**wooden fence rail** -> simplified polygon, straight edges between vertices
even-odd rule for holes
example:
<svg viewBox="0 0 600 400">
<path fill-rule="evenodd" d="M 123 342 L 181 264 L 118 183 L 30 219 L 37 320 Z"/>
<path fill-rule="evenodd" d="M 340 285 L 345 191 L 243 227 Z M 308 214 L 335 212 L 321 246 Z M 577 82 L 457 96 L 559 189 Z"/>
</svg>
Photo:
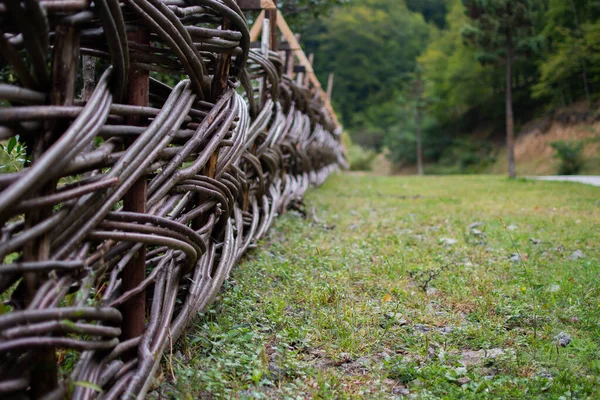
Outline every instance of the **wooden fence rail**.
<svg viewBox="0 0 600 400">
<path fill-rule="evenodd" d="M 276 50 L 278 34 L 270 35 L 267 49 L 251 49 L 251 35 L 243 8 L 270 8 L 272 1 L 196 0 L 0 0 L 0 137 L 4 170 L 0 177 L 0 215 L 2 226 L 0 241 L 0 297 L 0 399 L 144 398 L 167 345 L 176 341 L 192 320 L 212 300 L 241 256 L 267 232 L 275 216 L 302 197 L 310 184 L 320 184 L 333 171 L 345 165 L 339 125 L 325 93 L 312 72 L 306 87 L 284 72 L 284 59 Z M 294 50 L 286 61 L 307 61 L 281 15 L 271 8 L 269 27 L 278 27 Z"/>
</svg>

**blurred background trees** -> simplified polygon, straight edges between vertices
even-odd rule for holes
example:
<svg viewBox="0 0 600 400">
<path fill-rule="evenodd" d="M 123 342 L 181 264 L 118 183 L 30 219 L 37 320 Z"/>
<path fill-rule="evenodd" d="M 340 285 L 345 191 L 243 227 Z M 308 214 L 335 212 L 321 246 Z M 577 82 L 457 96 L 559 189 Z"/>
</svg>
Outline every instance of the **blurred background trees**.
<svg viewBox="0 0 600 400">
<path fill-rule="evenodd" d="M 480 172 L 506 156 L 507 92 L 514 112 L 514 127 L 517 134 L 528 121 L 558 113 L 561 108 L 577 105 L 594 114 L 600 76 L 600 0 L 289 0 L 284 3 L 297 5 L 318 4 L 321 18 L 300 20 L 296 26 L 306 51 L 315 55 L 315 69 L 323 83 L 331 71 L 335 73 L 333 102 L 353 143 L 379 153 L 384 152 L 395 167 L 416 166 L 418 132 L 420 127 L 426 172 Z M 415 77 L 419 73 L 420 96 L 415 99 Z M 507 63 L 511 69 L 507 76 Z"/>
</svg>

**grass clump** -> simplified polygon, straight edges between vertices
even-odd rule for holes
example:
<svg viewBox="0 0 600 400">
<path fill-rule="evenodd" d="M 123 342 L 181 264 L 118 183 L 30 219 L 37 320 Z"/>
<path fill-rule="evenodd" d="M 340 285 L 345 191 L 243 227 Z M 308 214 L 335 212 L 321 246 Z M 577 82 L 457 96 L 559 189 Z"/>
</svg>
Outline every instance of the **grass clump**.
<svg viewBox="0 0 600 400">
<path fill-rule="evenodd" d="M 233 273 L 218 302 L 200 318 L 195 327 L 165 358 L 161 378 L 149 398 L 221 398 L 344 399 L 412 397 L 422 399 L 598 398 L 600 394 L 600 264 L 600 204 L 598 188 L 568 183 L 515 180 L 489 176 L 402 178 L 338 175 L 307 195 L 308 210 L 316 209 L 316 219 L 292 211 L 281 217 L 267 239 Z M 571 342 L 563 347 L 558 338 L 568 334 Z"/>
</svg>

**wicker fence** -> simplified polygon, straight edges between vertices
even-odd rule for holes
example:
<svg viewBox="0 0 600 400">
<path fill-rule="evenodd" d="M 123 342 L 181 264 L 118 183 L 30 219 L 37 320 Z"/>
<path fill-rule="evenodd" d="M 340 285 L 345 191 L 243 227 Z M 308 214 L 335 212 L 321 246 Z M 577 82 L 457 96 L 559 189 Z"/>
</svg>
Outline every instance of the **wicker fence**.
<svg viewBox="0 0 600 400">
<path fill-rule="evenodd" d="M 251 35 L 240 0 L 0 0 L 0 133 L 5 171 L 0 176 L 0 216 L 2 220 L 0 280 L 0 399 L 144 398 L 166 347 L 178 339 L 194 317 L 213 299 L 239 258 L 269 229 L 275 216 L 302 197 L 310 184 L 319 184 L 344 162 L 337 122 L 326 99 L 312 80 L 293 75 L 294 48 L 284 57 L 270 49 L 251 50 Z"/>
</svg>

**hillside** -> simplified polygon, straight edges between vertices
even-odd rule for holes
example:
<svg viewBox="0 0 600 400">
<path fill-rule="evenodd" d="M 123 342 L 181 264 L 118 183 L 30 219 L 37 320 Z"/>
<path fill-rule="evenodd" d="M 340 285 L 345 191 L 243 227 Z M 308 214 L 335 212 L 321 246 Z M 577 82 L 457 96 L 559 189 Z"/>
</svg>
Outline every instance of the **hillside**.
<svg viewBox="0 0 600 400">
<path fill-rule="evenodd" d="M 583 142 L 583 149 L 581 153 L 583 165 L 580 175 L 600 175 L 600 124 L 595 113 L 585 111 L 581 102 L 573 107 L 557 109 L 550 117 L 533 119 L 522 126 L 517 137 L 515 145 L 515 152 L 517 171 L 519 176 L 536 175 L 555 175 L 559 173 L 560 161 L 556 156 L 556 150 L 550 145 L 554 142 L 561 141 L 569 143 Z M 489 166 L 473 166 L 470 171 L 459 171 L 463 173 L 473 173 L 504 174 L 507 168 L 506 149 L 501 131 L 497 127 L 495 132 L 491 132 L 489 126 L 482 126 L 474 129 L 468 140 L 477 143 L 491 143 L 492 150 L 488 154 L 484 152 L 484 158 L 494 160 Z M 404 165 L 400 167 L 390 162 L 385 151 L 376 157 L 371 165 L 373 172 L 380 175 L 415 175 L 417 171 L 416 165 Z M 438 164 L 428 163 L 425 167 L 425 172 L 432 175 L 453 173 L 457 170 L 455 165 L 442 166 Z"/>
<path fill-rule="evenodd" d="M 553 175 L 558 174 L 560 161 L 556 156 L 556 152 L 550 144 L 557 141 L 574 142 L 584 142 L 583 152 L 582 150 L 583 167 L 580 173 L 586 175 L 600 175 L 600 122 L 591 122 L 568 123 L 557 121 L 555 117 L 554 122 L 547 119 L 531 121 L 522 128 L 523 133 L 517 137 L 515 148 L 515 155 L 518 175 Z M 506 149 L 504 148 L 495 155 L 497 162 L 489 169 L 488 173 L 504 173 L 507 167 L 506 156 Z"/>
</svg>

